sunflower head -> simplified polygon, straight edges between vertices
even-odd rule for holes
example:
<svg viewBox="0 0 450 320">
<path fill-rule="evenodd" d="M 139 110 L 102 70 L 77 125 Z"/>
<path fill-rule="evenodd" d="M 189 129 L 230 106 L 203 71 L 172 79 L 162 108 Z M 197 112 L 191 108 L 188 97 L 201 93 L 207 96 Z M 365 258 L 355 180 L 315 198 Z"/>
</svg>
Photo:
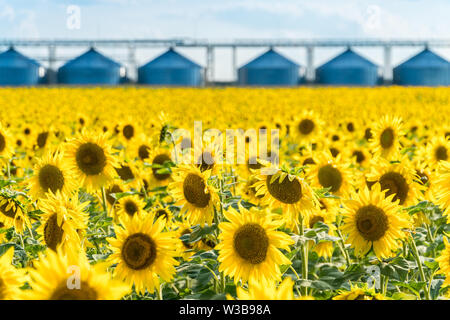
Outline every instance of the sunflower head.
<svg viewBox="0 0 450 320">
<path fill-rule="evenodd" d="M 240 206 L 239 212 L 232 208 L 224 214 L 228 222 L 223 222 L 218 226 L 222 232 L 219 236 L 220 243 L 215 247 L 219 251 L 220 271 L 231 277 L 233 277 L 236 283 L 240 280 L 251 283 L 262 281 L 280 280 L 280 273 L 279 266 L 283 264 L 290 264 L 290 260 L 285 257 L 278 249 L 290 250 L 289 247 L 294 241 L 286 234 L 276 230 L 284 222 L 281 220 L 273 220 L 273 216 L 266 212 L 253 208 L 249 211 Z"/>
<path fill-rule="evenodd" d="M 106 141 L 106 137 L 103 133 L 97 135 L 83 131 L 79 136 L 68 143 L 65 153 L 67 157 L 70 166 L 74 171 L 74 176 L 80 183 L 82 185 L 91 191 L 97 190 L 106 185 L 113 180 L 115 174 L 114 167 L 117 166 L 115 158 L 111 155 L 110 146 Z"/>
</svg>

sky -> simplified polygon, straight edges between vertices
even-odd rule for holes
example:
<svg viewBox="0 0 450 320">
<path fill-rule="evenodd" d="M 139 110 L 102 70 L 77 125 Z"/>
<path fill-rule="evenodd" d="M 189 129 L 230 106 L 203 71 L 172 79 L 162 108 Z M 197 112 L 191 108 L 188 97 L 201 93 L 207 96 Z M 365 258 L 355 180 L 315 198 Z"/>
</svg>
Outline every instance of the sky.
<svg viewBox="0 0 450 320">
<path fill-rule="evenodd" d="M 151 38 L 155 39 L 186 38 L 217 40 L 250 39 L 302 39 L 383 38 L 422 39 L 443 38 L 450 39 L 450 0 L 246 0 L 57 0 L 0 0 L 0 33 L 2 38 L 39 39 L 135 39 Z M 231 80 L 233 76 L 231 51 L 226 49 L 216 50 L 215 80 Z M 266 50 L 262 49 L 239 49 L 237 57 L 238 65 L 242 65 Z M 151 49 L 139 49 L 137 53 L 138 64 L 142 64 L 161 54 L 164 48 Z M 341 52 L 344 48 L 316 50 L 315 64 L 319 65 Z M 307 64 L 304 49 L 287 49 L 278 50 L 301 65 Z M 180 49 L 180 52 L 202 65 L 206 65 L 206 57 L 203 49 Z M 416 48 L 394 49 L 393 56 L 394 65 L 403 61 L 421 49 Z M 381 49 L 355 49 L 378 64 L 384 62 Z M 127 56 L 126 50 L 98 48 L 102 52 L 119 61 Z M 43 57 L 48 53 L 44 50 L 17 48 L 23 52 L 37 58 Z M 57 51 L 60 56 L 69 58 L 83 52 L 86 48 Z M 436 47 L 436 52 L 450 60 L 450 50 Z"/>
</svg>

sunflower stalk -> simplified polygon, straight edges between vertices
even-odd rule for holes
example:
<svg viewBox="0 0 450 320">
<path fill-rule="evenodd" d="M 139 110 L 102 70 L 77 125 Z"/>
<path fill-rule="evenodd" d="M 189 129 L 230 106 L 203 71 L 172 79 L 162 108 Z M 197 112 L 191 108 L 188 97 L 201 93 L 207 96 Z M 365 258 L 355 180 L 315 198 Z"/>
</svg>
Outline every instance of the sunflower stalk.
<svg viewBox="0 0 450 320">
<path fill-rule="evenodd" d="M 411 235 L 410 239 L 410 243 L 412 251 L 414 258 L 415 259 L 418 266 L 419 271 L 420 275 L 422 281 L 426 283 L 428 282 L 425 275 L 422 264 L 420 258 L 420 257 L 413 235 Z M 427 286 L 424 287 L 425 297 L 427 300 L 431 300 L 431 297 Z"/>
<path fill-rule="evenodd" d="M 302 279 L 306 281 L 308 280 L 308 242 L 306 241 L 302 241 L 301 244 L 302 267 Z M 300 235 L 304 240 L 304 233 L 305 235 L 304 228 L 304 220 L 302 215 L 300 215 L 300 222 L 299 227 Z M 303 293 L 306 297 L 308 294 L 308 289 L 305 285 L 305 287 L 303 287 Z"/>
</svg>

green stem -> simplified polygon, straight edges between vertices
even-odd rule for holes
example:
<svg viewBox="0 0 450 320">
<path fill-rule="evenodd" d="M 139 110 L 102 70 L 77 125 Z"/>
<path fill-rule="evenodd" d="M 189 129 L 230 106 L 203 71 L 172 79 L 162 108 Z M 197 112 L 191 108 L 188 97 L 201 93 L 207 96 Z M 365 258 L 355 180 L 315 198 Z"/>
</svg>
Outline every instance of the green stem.
<svg viewBox="0 0 450 320">
<path fill-rule="evenodd" d="M 339 245 L 338 245 L 345 258 L 347 265 L 348 268 L 351 264 L 351 261 L 347 250 L 346 249 L 342 234 L 339 229 L 337 229 L 337 233 L 340 239 L 339 240 Z"/>
<path fill-rule="evenodd" d="M 411 241 L 410 241 L 412 252 L 418 266 L 421 278 L 422 281 L 426 283 L 427 282 L 421 261 L 420 260 L 420 255 L 419 255 L 417 247 L 414 239 L 412 234 L 411 236 Z M 430 294 L 428 289 L 426 285 L 424 288 L 425 293 L 425 297 L 427 300 L 431 300 Z"/>
<path fill-rule="evenodd" d="M 107 205 L 106 194 L 105 189 L 103 186 L 101 189 L 102 197 L 103 207 L 105 214 L 109 213 L 107 211 Z"/>
<path fill-rule="evenodd" d="M 163 296 L 162 291 L 164 284 L 165 283 L 161 283 L 159 289 L 155 291 L 157 291 L 158 300 L 163 300 Z"/>
<path fill-rule="evenodd" d="M 302 279 L 306 280 L 307 282 L 308 278 L 308 242 L 304 240 L 304 223 L 303 218 L 300 214 L 300 223 L 299 227 L 300 235 L 302 238 L 301 246 L 302 258 Z M 304 296 L 308 295 L 308 288 L 304 286 Z"/>
</svg>

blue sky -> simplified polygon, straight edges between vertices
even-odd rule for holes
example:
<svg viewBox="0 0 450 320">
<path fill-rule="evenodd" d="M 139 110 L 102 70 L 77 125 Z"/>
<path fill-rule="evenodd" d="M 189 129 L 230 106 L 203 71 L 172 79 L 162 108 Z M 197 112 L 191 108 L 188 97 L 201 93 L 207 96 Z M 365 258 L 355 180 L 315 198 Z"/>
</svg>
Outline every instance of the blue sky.
<svg viewBox="0 0 450 320">
<path fill-rule="evenodd" d="M 158 0 L 0 0 L 0 34 L 5 38 L 178 38 L 183 37 L 209 39 L 270 38 L 366 38 L 370 37 L 385 38 L 450 38 L 450 0 L 316 0 Z M 231 53 L 226 50 L 217 51 L 216 78 L 225 80 L 232 77 L 231 66 Z M 77 30 L 69 30 L 66 26 L 68 16 L 66 8 L 70 5 L 78 5 L 81 10 L 81 28 Z M 320 64 L 338 53 L 343 49 L 324 49 L 317 52 L 316 64 Z M 305 53 L 300 50 L 285 49 L 280 51 L 301 64 L 305 64 Z M 262 50 L 240 50 L 238 54 L 238 64 L 242 64 L 260 53 Z M 205 65 L 205 56 L 201 50 L 186 49 L 182 52 L 199 63 Z M 418 49 L 399 49 L 394 51 L 394 63 L 398 63 L 414 53 Z M 375 49 L 357 50 L 378 63 L 382 63 L 382 51 Z M 138 51 L 138 61 L 143 63 L 160 53 L 160 49 Z M 117 49 L 103 52 L 119 59 L 127 54 Z M 436 50 L 445 57 L 450 58 L 450 50 Z M 40 56 L 46 53 L 28 50 L 29 55 Z M 71 50 L 60 54 L 71 56 L 78 53 Z"/>
</svg>

